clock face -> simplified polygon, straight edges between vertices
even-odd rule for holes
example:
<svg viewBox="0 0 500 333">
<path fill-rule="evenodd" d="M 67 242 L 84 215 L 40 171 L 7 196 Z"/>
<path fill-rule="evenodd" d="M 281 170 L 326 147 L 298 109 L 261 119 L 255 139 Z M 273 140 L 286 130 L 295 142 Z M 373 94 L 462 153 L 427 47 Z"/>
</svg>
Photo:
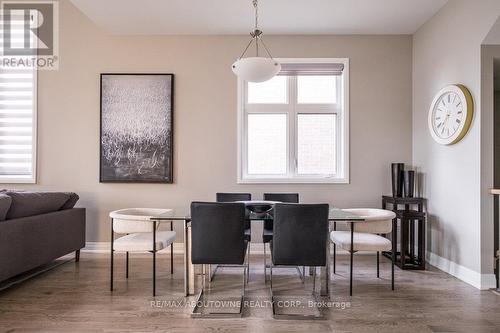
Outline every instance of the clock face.
<svg viewBox="0 0 500 333">
<path fill-rule="evenodd" d="M 432 120 L 433 130 L 437 136 L 443 139 L 449 138 L 455 135 L 460 128 L 462 123 L 464 120 L 464 106 L 458 94 L 454 92 L 448 92 L 440 96 L 433 110 Z"/>
<path fill-rule="evenodd" d="M 463 86 L 459 85 L 450 85 L 439 91 L 433 101 L 429 112 L 428 123 L 430 132 L 435 141 L 443 145 L 453 144 L 461 140 L 467 132 L 471 124 L 473 111 L 472 98 L 469 91 Z"/>
</svg>

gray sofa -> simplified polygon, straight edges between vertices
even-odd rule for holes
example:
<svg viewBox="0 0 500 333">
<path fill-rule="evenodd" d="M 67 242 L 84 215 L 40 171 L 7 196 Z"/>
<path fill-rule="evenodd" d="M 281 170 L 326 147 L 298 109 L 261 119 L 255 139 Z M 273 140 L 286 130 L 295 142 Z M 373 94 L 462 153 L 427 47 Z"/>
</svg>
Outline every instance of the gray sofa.
<svg viewBox="0 0 500 333">
<path fill-rule="evenodd" d="M 79 198 L 75 193 L 53 192 L 38 192 L 1 190 L 0 195 L 0 282 L 37 267 L 75 251 L 77 261 L 79 257 L 79 250 L 85 246 L 85 208 L 73 208 Z"/>
</svg>

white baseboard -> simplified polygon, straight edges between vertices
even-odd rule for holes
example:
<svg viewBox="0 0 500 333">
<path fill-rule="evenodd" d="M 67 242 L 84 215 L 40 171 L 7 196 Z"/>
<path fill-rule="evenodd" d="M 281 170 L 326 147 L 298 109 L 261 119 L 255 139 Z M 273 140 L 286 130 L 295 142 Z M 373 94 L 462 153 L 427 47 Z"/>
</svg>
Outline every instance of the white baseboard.
<svg viewBox="0 0 500 333">
<path fill-rule="evenodd" d="M 86 242 L 86 246 L 81 250 L 82 252 L 103 253 L 110 253 L 110 242 Z M 251 252 L 257 254 L 263 254 L 264 250 L 263 243 L 250 243 L 251 248 Z M 184 254 L 184 243 L 174 243 L 174 254 Z M 163 252 L 170 253 L 170 247 L 158 252 Z"/>
<path fill-rule="evenodd" d="M 482 274 L 444 258 L 431 252 L 427 252 L 427 260 L 429 264 L 473 286 L 478 289 L 483 290 L 487 290 L 491 288 L 496 288 L 496 278 L 494 274 Z"/>
<path fill-rule="evenodd" d="M 101 253 L 109 253 L 110 251 L 110 242 L 86 242 L 86 246 L 81 250 L 82 252 Z M 174 254 L 183 254 L 184 252 L 184 244 L 182 243 L 174 243 L 173 246 L 174 250 Z M 170 253 L 170 247 L 167 248 L 157 252 L 161 252 Z"/>
<path fill-rule="evenodd" d="M 110 253 L 110 242 L 86 242 L 86 246 L 82 250 L 82 252 L 103 253 Z M 250 250 L 252 254 L 264 254 L 264 243 L 259 243 L 251 242 L 250 245 L 251 246 Z M 174 243 L 174 254 L 184 254 L 184 243 Z M 343 250 L 337 249 L 337 255 L 346 255 L 349 253 Z M 168 248 L 158 252 L 170 253 L 170 246 Z M 369 254 L 370 255 L 375 253 L 367 252 L 360 252 L 355 255 Z M 268 244 L 266 250 L 269 255 L 269 246 Z"/>
</svg>

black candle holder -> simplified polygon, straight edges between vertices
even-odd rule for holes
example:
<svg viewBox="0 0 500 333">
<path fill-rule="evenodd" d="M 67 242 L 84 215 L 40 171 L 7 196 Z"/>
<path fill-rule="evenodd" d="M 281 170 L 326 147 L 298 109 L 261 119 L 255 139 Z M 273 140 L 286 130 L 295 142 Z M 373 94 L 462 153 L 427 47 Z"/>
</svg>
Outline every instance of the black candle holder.
<svg viewBox="0 0 500 333">
<path fill-rule="evenodd" d="M 408 171 L 404 171 L 404 196 L 410 198 L 414 197 L 415 181 L 415 171 L 411 170 L 406 170 Z"/>
<path fill-rule="evenodd" d="M 392 179 L 392 196 L 395 197 L 402 197 L 403 195 L 403 179 L 404 163 L 392 163 L 391 165 Z"/>
</svg>

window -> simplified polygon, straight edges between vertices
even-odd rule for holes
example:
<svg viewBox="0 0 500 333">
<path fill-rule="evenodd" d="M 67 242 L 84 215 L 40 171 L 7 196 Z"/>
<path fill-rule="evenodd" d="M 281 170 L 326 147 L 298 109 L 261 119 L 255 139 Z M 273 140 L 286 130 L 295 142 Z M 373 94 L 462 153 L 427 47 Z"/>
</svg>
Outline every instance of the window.
<svg viewBox="0 0 500 333">
<path fill-rule="evenodd" d="M 35 98 L 36 94 L 35 90 L 36 86 L 36 71 L 32 69 L 11 69 L 13 70 L 0 69 L 0 183 L 35 183 L 36 107 Z"/>
<path fill-rule="evenodd" d="M 239 82 L 239 111 L 238 124 L 239 132 L 238 169 L 238 183 L 348 183 L 348 59 L 281 59 L 282 69 L 279 75 L 265 82 L 259 83 Z"/>
<path fill-rule="evenodd" d="M 36 183 L 36 86 L 37 77 L 35 68 L 21 65 L 14 68 L 0 67 L 0 183 Z M 24 22 L 22 18 L 19 22 L 13 21 L 15 26 L 11 30 L 12 35 L 17 37 L 12 39 L 12 45 L 22 47 L 24 43 Z M 30 41 L 30 45 L 37 43 L 34 37 Z M 36 20 L 36 16 L 31 15 L 29 20 Z M 0 31 L 0 38 L 3 38 L 3 31 Z M 0 28 L 4 26 L 0 19 Z M 9 56 L 10 60 L 17 56 Z M 32 21 L 29 26 L 34 26 Z"/>
</svg>

